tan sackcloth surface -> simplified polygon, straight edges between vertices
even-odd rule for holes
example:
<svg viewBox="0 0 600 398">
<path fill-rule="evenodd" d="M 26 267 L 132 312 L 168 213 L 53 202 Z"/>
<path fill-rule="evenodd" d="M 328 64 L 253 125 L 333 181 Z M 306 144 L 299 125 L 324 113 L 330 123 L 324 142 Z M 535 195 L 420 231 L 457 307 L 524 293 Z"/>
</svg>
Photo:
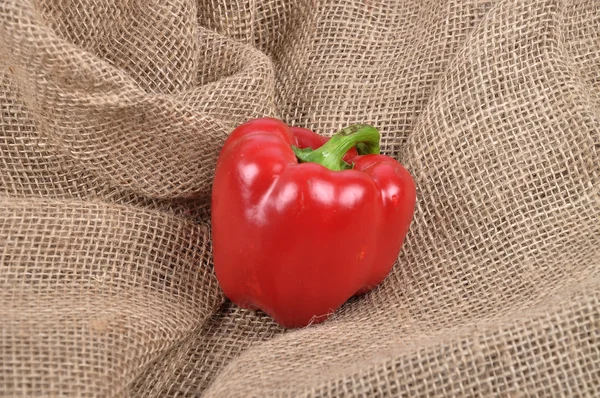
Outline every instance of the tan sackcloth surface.
<svg viewBox="0 0 600 398">
<path fill-rule="evenodd" d="M 234 1 L 202 0 L 1 0 L 0 17 L 0 394 L 4 396 L 150 396 L 154 397 L 343 396 L 600 396 L 600 5 L 598 1 L 268 0 Z M 418 189 L 418 204 L 407 240 L 390 276 L 374 292 L 350 301 L 325 324 L 286 332 L 263 314 L 239 309 L 224 299 L 212 270 L 209 216 L 211 183 L 218 150 L 233 126 L 264 114 L 329 135 L 349 123 L 371 123 L 382 130 L 382 152 L 400 160 L 413 173 Z"/>
</svg>

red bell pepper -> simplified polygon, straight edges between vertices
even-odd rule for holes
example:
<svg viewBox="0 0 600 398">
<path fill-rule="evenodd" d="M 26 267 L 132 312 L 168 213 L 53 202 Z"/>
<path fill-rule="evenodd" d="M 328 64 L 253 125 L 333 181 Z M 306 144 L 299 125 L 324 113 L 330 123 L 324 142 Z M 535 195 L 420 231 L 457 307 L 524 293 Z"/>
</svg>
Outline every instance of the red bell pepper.
<svg viewBox="0 0 600 398">
<path fill-rule="evenodd" d="M 245 308 L 261 309 L 285 327 L 299 327 L 323 321 L 352 296 L 366 292 L 378 285 L 388 274 L 396 260 L 412 219 L 416 197 L 415 184 L 409 172 L 396 160 L 379 154 L 379 133 L 374 127 L 363 125 L 347 127 L 328 139 L 306 129 L 291 127 L 276 119 L 262 117 L 240 125 L 228 137 L 218 157 L 212 192 L 212 227 L 214 267 L 219 284 L 230 300 Z"/>
</svg>

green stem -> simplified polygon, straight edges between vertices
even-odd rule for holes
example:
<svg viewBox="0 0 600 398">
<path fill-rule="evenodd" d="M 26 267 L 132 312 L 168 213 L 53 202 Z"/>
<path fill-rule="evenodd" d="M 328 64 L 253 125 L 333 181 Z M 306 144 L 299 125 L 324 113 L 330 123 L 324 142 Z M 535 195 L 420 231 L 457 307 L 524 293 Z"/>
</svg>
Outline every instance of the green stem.
<svg viewBox="0 0 600 398">
<path fill-rule="evenodd" d="M 352 148 L 355 147 L 360 155 L 369 154 L 380 154 L 380 148 L 379 144 L 380 136 L 379 131 L 374 127 L 367 125 L 353 125 L 344 128 L 331 137 L 326 143 L 317 149 L 313 150 L 309 148 L 299 148 L 292 146 L 293 151 L 300 162 L 311 162 L 318 163 L 331 170 L 337 171 L 351 169 L 353 165 L 350 165 L 343 160 L 344 155 Z"/>
</svg>

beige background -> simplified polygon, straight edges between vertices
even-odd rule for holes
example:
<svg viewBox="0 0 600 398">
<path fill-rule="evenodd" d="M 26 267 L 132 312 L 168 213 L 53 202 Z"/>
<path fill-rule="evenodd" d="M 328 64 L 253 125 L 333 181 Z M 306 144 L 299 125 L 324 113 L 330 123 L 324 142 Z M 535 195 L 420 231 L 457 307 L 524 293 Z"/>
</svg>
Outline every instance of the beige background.
<svg viewBox="0 0 600 398">
<path fill-rule="evenodd" d="M 235 396 L 599 396 L 600 390 L 600 4 L 595 1 L 529 1 L 249 0 L 245 1 L 185 0 L 2 0 L 0 8 L 0 394 L 8 396 Z M 376 291 L 348 303 L 325 324 L 286 332 L 263 315 L 239 309 L 223 300 L 211 268 L 209 198 L 215 159 L 224 139 L 236 124 L 264 114 L 329 135 L 342 126 L 359 122 L 375 124 L 383 133 L 382 151 L 400 160 L 412 172 L 419 190 L 414 221 L 399 259 L 390 276 Z"/>
</svg>

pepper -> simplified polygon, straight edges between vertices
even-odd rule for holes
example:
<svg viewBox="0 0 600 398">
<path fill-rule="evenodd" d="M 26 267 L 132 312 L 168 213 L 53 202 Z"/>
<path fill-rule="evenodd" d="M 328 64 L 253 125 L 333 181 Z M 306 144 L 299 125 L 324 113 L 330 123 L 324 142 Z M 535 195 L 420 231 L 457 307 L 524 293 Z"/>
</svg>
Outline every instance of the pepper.
<svg viewBox="0 0 600 398">
<path fill-rule="evenodd" d="M 328 139 L 304 128 L 292 127 L 275 118 L 260 118 L 244 123 L 233 130 L 225 142 L 218 157 L 212 191 L 211 215 L 214 268 L 218 282 L 227 297 L 241 307 L 262 310 L 283 326 L 293 328 L 324 321 L 352 296 L 362 294 L 374 288 L 388 275 L 398 256 L 413 216 L 416 197 L 415 184 L 409 172 L 395 159 L 380 154 L 378 129 L 367 125 L 356 125 L 345 128 Z"/>
</svg>

